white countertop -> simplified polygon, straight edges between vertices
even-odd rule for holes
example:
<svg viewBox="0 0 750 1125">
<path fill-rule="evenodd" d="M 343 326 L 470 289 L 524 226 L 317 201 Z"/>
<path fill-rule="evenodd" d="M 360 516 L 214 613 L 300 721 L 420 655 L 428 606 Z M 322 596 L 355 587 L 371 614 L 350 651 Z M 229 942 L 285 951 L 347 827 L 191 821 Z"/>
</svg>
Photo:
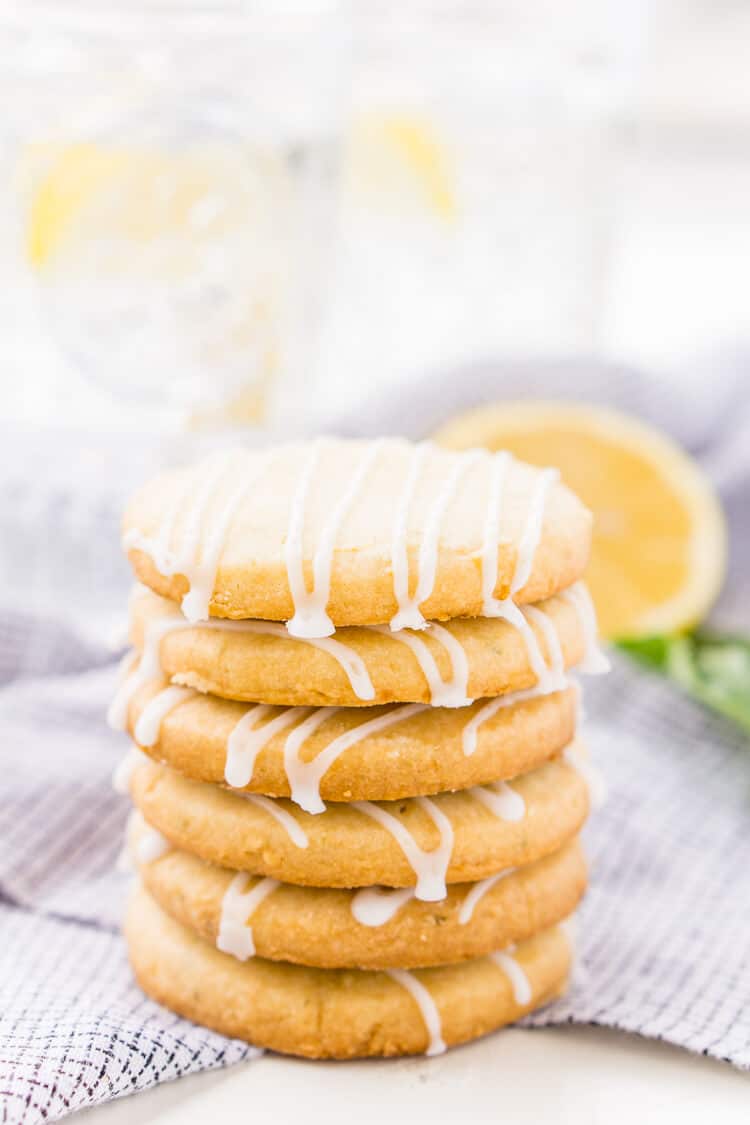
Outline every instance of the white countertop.
<svg viewBox="0 0 750 1125">
<path fill-rule="evenodd" d="M 420 1058 L 386 1062 L 310 1063 L 271 1055 L 221 1071 L 194 1076 L 82 1113 L 84 1125 L 196 1125 L 207 1121 L 315 1125 L 376 1125 L 419 1122 L 507 1123 L 511 1125 L 642 1125 L 652 1123 L 747 1125 L 750 1108 L 750 1076 L 720 1063 L 662 1044 L 596 1028 L 569 1027 L 528 1031 L 513 1028 L 431 1060 Z"/>
</svg>

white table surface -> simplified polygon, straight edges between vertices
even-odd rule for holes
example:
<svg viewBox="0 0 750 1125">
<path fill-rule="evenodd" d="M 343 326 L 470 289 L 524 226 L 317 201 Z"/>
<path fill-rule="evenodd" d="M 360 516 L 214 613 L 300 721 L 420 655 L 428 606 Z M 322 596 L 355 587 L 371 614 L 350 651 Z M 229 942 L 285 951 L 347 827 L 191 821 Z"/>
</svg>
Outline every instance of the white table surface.
<svg viewBox="0 0 750 1125">
<path fill-rule="evenodd" d="M 195 1075 L 78 1115 L 84 1125 L 195 1125 L 211 1121 L 283 1125 L 287 1124 L 397 1125 L 402 1122 L 532 1125 L 647 1125 L 651 1123 L 689 1125 L 746 1125 L 750 1117 L 750 1076 L 727 1066 L 662 1044 L 599 1029 L 567 1027 L 528 1031 L 513 1028 L 435 1059 L 420 1058 L 386 1062 L 310 1063 L 270 1055 L 226 1070 Z"/>
</svg>

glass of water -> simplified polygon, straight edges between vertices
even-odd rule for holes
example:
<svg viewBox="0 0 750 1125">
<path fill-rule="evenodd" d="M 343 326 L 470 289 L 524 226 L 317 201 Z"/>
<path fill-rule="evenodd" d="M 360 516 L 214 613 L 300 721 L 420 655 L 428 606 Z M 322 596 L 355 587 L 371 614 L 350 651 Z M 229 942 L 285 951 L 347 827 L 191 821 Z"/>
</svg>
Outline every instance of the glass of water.
<svg viewBox="0 0 750 1125">
<path fill-rule="evenodd" d="M 110 409 L 109 420 L 157 416 L 224 423 L 290 418 L 304 411 L 314 367 L 315 339 L 335 212 L 341 126 L 346 89 L 346 22 L 335 0 L 311 3 L 174 0 L 134 0 L 126 6 L 114 2 L 31 0 L 0 20 L 4 48 L 0 74 L 7 107 L 0 139 L 4 170 L 0 184 L 0 263 L 5 279 L 8 353 L 15 387 L 32 398 L 41 412 L 65 411 L 88 395 Z"/>
</svg>

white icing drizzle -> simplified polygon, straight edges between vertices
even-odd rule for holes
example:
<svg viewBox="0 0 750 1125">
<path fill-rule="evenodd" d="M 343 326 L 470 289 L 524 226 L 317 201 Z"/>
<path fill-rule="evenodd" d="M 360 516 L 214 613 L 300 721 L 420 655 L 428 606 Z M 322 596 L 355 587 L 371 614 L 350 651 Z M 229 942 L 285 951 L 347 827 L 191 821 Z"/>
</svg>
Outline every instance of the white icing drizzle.
<svg viewBox="0 0 750 1125">
<path fill-rule="evenodd" d="M 508 469 L 512 461 L 511 455 L 505 450 L 494 455 L 492 461 L 487 509 L 485 519 L 481 556 L 483 616 L 497 616 L 494 610 L 497 605 L 503 606 L 504 599 L 495 599 L 494 592 L 497 583 L 498 569 L 498 552 L 500 540 L 500 517 L 502 510 L 502 489 Z"/>
<path fill-rule="evenodd" d="M 280 623 L 252 620 L 237 621 L 211 618 L 194 627 L 223 631 L 246 632 L 297 640 L 323 650 L 335 659 L 347 676 L 352 690 L 359 699 L 367 701 L 374 699 L 375 691 L 366 666 L 361 657 L 348 646 L 333 638 L 290 638 L 286 627 Z M 125 730 L 129 703 L 136 691 L 150 679 L 162 676 L 160 653 L 160 641 L 167 633 L 195 626 L 181 615 L 169 614 L 154 619 L 146 626 L 143 649 L 136 668 L 120 684 L 107 712 L 107 720 L 114 729 Z"/>
<path fill-rule="evenodd" d="M 426 988 L 413 973 L 402 969 L 385 969 L 386 974 L 409 992 L 417 1004 L 423 1019 L 428 1036 L 428 1046 L 425 1054 L 430 1057 L 444 1053 L 447 1047 L 442 1037 L 442 1026 L 439 1012 L 434 1000 Z"/>
<path fill-rule="evenodd" d="M 471 756 L 477 749 L 479 728 L 496 714 L 499 710 L 516 706 L 517 704 L 545 696 L 556 690 L 564 690 L 568 687 L 573 686 L 573 681 L 566 681 L 558 688 L 550 688 L 546 683 L 538 684 L 532 688 L 507 694 L 493 698 L 479 708 L 466 724 L 462 733 L 462 745 L 465 756 Z"/>
<path fill-rule="evenodd" d="M 416 897 L 414 888 L 387 888 L 375 886 L 361 889 L 354 894 L 351 903 L 352 914 L 360 924 L 370 927 L 378 927 L 392 920 L 401 908 Z M 478 903 L 491 889 L 495 884 L 514 873 L 517 868 L 508 868 L 484 879 L 472 884 L 459 910 L 458 923 L 462 925 L 469 924 Z"/>
<path fill-rule="evenodd" d="M 309 592 L 305 585 L 303 544 L 306 502 L 310 485 L 323 444 L 316 442 L 305 463 L 292 504 L 285 548 L 287 572 L 294 608 L 294 615 L 287 625 L 290 635 L 302 638 L 326 637 L 335 633 L 335 627 L 327 612 L 330 589 L 333 557 L 337 535 L 384 443 L 380 441 L 367 447 L 361 460 L 344 493 L 322 530 L 313 558 L 313 588 Z"/>
<path fill-rule="evenodd" d="M 413 497 L 424 460 L 432 447 L 429 442 L 418 443 L 413 449 L 411 462 L 405 483 L 396 508 L 392 532 L 391 551 L 391 562 L 394 593 L 397 604 L 397 611 L 390 623 L 391 630 L 401 629 L 400 617 L 404 609 L 409 603 L 409 568 L 407 535 L 409 514 Z"/>
<path fill-rule="evenodd" d="M 264 810 L 286 830 L 293 844 L 298 847 L 303 849 L 308 846 L 308 837 L 302 828 L 290 813 L 273 800 L 264 796 L 253 794 L 240 793 L 236 795 Z"/>
<path fill-rule="evenodd" d="M 181 574 L 188 578 L 190 588 L 181 601 L 181 608 L 187 620 L 193 623 L 208 617 L 210 600 L 213 592 L 220 559 L 231 524 L 242 500 L 267 468 L 267 459 L 262 460 L 250 478 L 244 476 L 231 490 L 224 504 L 210 523 L 203 529 L 211 502 L 233 467 L 233 459 L 231 453 L 214 458 L 195 493 L 190 481 L 174 500 L 154 537 L 145 536 L 135 528 L 128 531 L 122 539 L 125 550 L 136 548 L 149 555 L 160 574 L 167 575 Z M 177 544 L 171 547 L 176 521 L 187 504 L 187 513 Z M 201 548 L 201 530 L 204 534 Z"/>
<path fill-rule="evenodd" d="M 296 607 L 303 604 L 309 596 L 306 588 L 303 561 L 303 542 L 306 504 L 310 484 L 322 450 L 323 442 L 317 439 L 312 445 L 305 459 L 291 502 L 284 551 L 288 582 L 295 612 L 291 621 L 286 624 L 290 633 L 305 636 L 304 612 L 300 612 Z"/>
<path fill-rule="evenodd" d="M 148 759 L 137 747 L 132 746 L 128 752 L 115 767 L 112 776 L 112 788 L 121 795 L 128 795 L 131 778 L 137 766 Z"/>
<path fill-rule="evenodd" d="M 290 785 L 291 799 L 307 812 L 317 814 L 325 811 L 325 806 L 320 796 L 320 782 L 325 774 L 344 751 L 356 743 L 373 734 L 405 720 L 411 716 L 426 709 L 423 704 L 409 704 L 394 709 L 365 722 L 333 739 L 312 761 L 305 762 L 300 759 L 299 753 L 306 739 L 324 722 L 339 710 L 334 707 L 321 708 L 314 711 L 287 736 L 284 751 L 285 770 Z"/>
<path fill-rule="evenodd" d="M 506 781 L 498 781 L 484 786 L 474 786 L 467 791 L 483 804 L 499 819 L 510 822 L 517 822 L 525 817 L 526 807 L 523 797 L 510 787 Z"/>
<path fill-rule="evenodd" d="M 260 879 L 248 892 L 247 885 L 251 877 L 249 872 L 241 871 L 234 876 L 222 899 L 220 922 L 216 945 L 219 950 L 232 955 L 240 961 L 244 961 L 255 955 L 255 946 L 249 920 L 259 905 L 280 885 L 279 881 L 269 877 Z"/>
<path fill-rule="evenodd" d="M 316 777 L 316 759 L 311 763 L 304 763 L 299 756 L 300 749 L 309 736 L 330 717 L 336 713 L 337 708 L 333 707 L 314 708 L 302 722 L 287 735 L 284 746 L 284 765 L 291 792 L 291 799 L 304 810 L 311 813 L 320 813 L 325 811 L 325 806 L 320 798 L 319 789 L 319 777 Z"/>
<path fill-rule="evenodd" d="M 472 917 L 475 909 L 480 900 L 491 890 L 493 886 L 515 872 L 516 868 L 509 868 L 474 883 L 465 898 L 461 906 L 458 917 L 459 924 L 463 925 L 468 924 Z"/>
<path fill-rule="evenodd" d="M 524 615 L 512 599 L 514 594 L 527 583 L 541 535 L 546 497 L 550 484 L 560 476 L 555 470 L 544 470 L 540 475 L 532 496 L 526 521 L 519 544 L 514 573 L 508 596 L 500 599 L 494 596 L 498 573 L 498 550 L 500 539 L 500 517 L 503 484 L 513 459 L 508 453 L 503 452 L 496 455 L 492 469 L 481 552 L 482 574 L 483 616 L 501 618 L 519 630 L 526 646 L 530 664 L 539 684 L 544 685 L 549 673 L 535 635 Z M 560 690 L 547 687 L 544 690 Z"/>
<path fill-rule="evenodd" d="M 589 593 L 584 583 L 580 581 L 560 593 L 561 597 L 574 607 L 579 616 L 584 636 L 584 656 L 578 667 L 580 671 L 589 674 L 603 674 L 610 670 L 610 662 L 599 646 L 595 608 Z"/>
<path fill-rule="evenodd" d="M 175 525 L 183 503 L 189 496 L 190 490 L 186 484 L 170 506 L 153 537 L 146 536 L 136 528 L 132 528 L 123 535 L 122 544 L 124 550 L 136 549 L 150 556 L 157 570 L 164 576 L 175 573 L 170 545 Z"/>
<path fill-rule="evenodd" d="M 516 946 L 509 946 L 507 950 L 491 953 L 490 957 L 504 973 L 510 982 L 515 1001 L 520 1006 L 525 1006 L 530 1003 L 533 995 L 531 985 L 525 972 L 519 963 L 511 954 Z"/>
<path fill-rule="evenodd" d="M 430 597 L 434 588 L 437 573 L 440 535 L 443 520 L 451 502 L 455 498 L 461 481 L 482 455 L 481 451 L 474 451 L 455 461 L 426 516 L 418 558 L 418 569 L 416 589 L 413 596 L 408 596 L 408 570 L 405 582 L 401 582 L 397 590 L 398 611 L 390 623 L 390 627 L 393 631 L 405 628 L 420 630 L 428 624 L 421 612 L 420 605 Z M 405 522 L 403 526 L 404 536 L 398 543 L 401 559 L 406 559 Z"/>
<path fill-rule="evenodd" d="M 369 927 L 378 927 L 390 921 L 404 905 L 415 897 L 414 888 L 387 888 L 375 886 L 362 888 L 353 895 L 351 902 L 351 910 L 354 917 L 360 924 Z"/>
<path fill-rule="evenodd" d="M 195 694 L 193 689 L 179 686 L 169 686 L 156 694 L 148 703 L 139 717 L 134 729 L 134 738 L 141 746 L 148 747 L 155 745 L 159 738 L 161 723 L 164 717 L 177 706 Z"/>
<path fill-rule="evenodd" d="M 525 525 L 519 544 L 514 573 L 510 588 L 511 597 L 526 585 L 530 577 L 537 548 L 541 538 L 547 494 L 552 484 L 559 479 L 559 471 L 550 467 L 541 471 L 536 483 L 529 506 Z"/>
<path fill-rule="evenodd" d="M 566 685 L 565 666 L 563 653 L 559 637 L 553 621 L 541 610 L 535 606 L 525 606 L 523 610 L 524 615 L 539 626 L 544 636 L 549 658 L 549 663 L 542 678 L 542 683 L 548 692 L 562 690 Z"/>
<path fill-rule="evenodd" d="M 289 707 L 261 727 L 257 723 L 272 711 L 271 705 L 261 704 L 252 704 L 235 726 L 228 739 L 224 776 L 226 783 L 234 788 L 244 788 L 252 779 L 258 754 L 276 733 L 284 729 L 312 710 L 306 707 Z"/>
<path fill-rule="evenodd" d="M 107 721 L 112 728 L 122 730 L 126 729 L 128 709 L 130 702 L 137 690 L 149 680 L 161 676 L 160 645 L 162 639 L 167 633 L 192 626 L 184 618 L 175 614 L 169 614 L 152 620 L 146 627 L 142 652 L 135 668 L 119 685 L 107 713 Z"/>
<path fill-rule="evenodd" d="M 445 648 L 451 660 L 451 677 L 446 680 L 442 679 L 434 657 L 425 641 L 407 630 L 390 633 L 391 637 L 405 645 L 412 651 L 427 682 L 432 706 L 440 706 L 453 708 L 466 706 L 473 702 L 466 696 L 469 671 L 465 650 L 447 629 L 434 623 L 430 625 L 430 632 Z M 369 626 L 371 631 L 389 634 L 388 626 Z"/>
<path fill-rule="evenodd" d="M 530 665 L 537 679 L 537 684 L 546 685 L 548 677 L 548 670 L 537 638 L 522 610 L 509 598 L 493 603 L 493 612 L 487 615 L 502 618 L 515 627 L 520 633 L 526 647 Z"/>
<path fill-rule="evenodd" d="M 264 460 L 250 479 L 243 477 L 230 493 L 224 505 L 206 531 L 200 561 L 196 561 L 197 541 L 193 549 L 192 559 L 185 559 L 177 566 L 177 572 L 184 574 L 190 580 L 190 589 L 181 601 L 181 609 L 191 623 L 208 618 L 210 601 L 213 594 L 219 565 L 231 525 L 243 499 L 258 482 L 268 465 Z"/>
<path fill-rule="evenodd" d="M 571 745 L 564 750 L 562 756 L 565 762 L 579 773 L 588 788 L 591 806 L 595 809 L 603 806 L 606 801 L 607 795 L 606 785 L 603 774 L 595 764 L 589 760 L 587 756 L 578 751 Z"/>
<path fill-rule="evenodd" d="M 153 862 L 161 857 L 171 849 L 171 845 L 168 839 L 156 829 L 144 822 L 142 832 L 135 846 L 135 853 L 137 861 L 142 864 Z"/>
<path fill-rule="evenodd" d="M 419 846 L 413 836 L 400 820 L 375 803 L 367 801 L 353 801 L 351 806 L 373 819 L 391 834 L 403 853 L 416 876 L 415 897 L 423 901 L 438 901 L 446 897 L 446 876 L 452 853 L 454 835 L 451 823 L 439 807 L 429 798 L 420 796 L 413 798 L 425 811 L 438 829 L 440 836 L 439 846 L 431 851 L 426 851 Z"/>
<path fill-rule="evenodd" d="M 309 637 L 290 637 L 286 626 L 280 623 L 258 620 L 231 620 L 213 618 L 201 623 L 200 627 L 221 631 L 246 632 L 274 636 L 310 645 L 327 653 L 335 659 L 347 676 L 353 692 L 360 700 L 367 701 L 374 699 L 375 691 L 366 666 L 361 657 L 351 648 L 342 642 L 332 637 L 313 638 Z"/>
<path fill-rule="evenodd" d="M 465 650 L 461 644 L 448 629 L 437 623 L 431 623 L 430 628 L 430 635 L 438 639 L 448 653 L 451 662 L 452 672 L 450 681 L 444 681 L 439 693 L 442 705 L 449 707 L 462 707 L 470 705 L 473 701 L 468 696 L 469 665 Z"/>
</svg>

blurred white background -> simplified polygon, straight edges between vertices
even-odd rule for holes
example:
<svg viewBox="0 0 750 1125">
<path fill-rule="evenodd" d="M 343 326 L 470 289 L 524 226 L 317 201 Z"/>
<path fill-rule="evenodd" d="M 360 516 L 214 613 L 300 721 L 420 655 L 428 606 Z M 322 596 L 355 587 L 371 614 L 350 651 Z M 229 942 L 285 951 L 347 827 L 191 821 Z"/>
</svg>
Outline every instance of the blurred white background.
<svg viewBox="0 0 750 1125">
<path fill-rule="evenodd" d="M 0 209 L 4 415 L 10 421 L 110 428 L 265 421 L 281 429 L 346 414 L 378 389 L 394 391 L 411 377 L 485 357 L 591 355 L 638 364 L 660 377 L 684 380 L 698 358 L 747 341 L 750 294 L 750 4 L 742 0 L 570 0 L 465 0 L 369 4 L 364 0 L 201 5 L 180 0 L 137 0 L 132 4 L 0 3 L 0 75 L 4 96 Z"/>
</svg>

